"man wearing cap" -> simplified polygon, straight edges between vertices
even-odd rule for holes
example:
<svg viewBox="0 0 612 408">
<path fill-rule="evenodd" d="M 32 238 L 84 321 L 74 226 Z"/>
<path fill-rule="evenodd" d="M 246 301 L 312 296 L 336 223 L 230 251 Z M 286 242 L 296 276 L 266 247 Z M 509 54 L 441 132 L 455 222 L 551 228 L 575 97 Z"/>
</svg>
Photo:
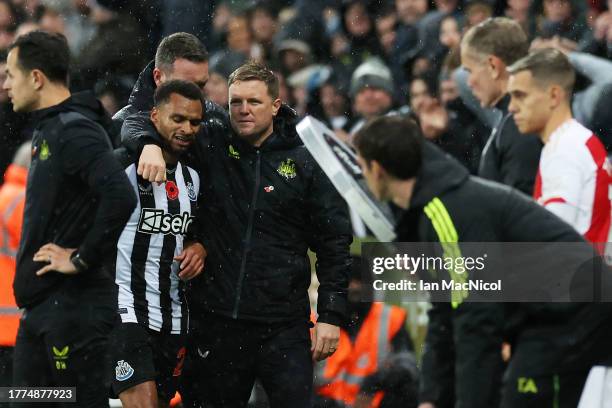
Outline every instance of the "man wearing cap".
<svg viewBox="0 0 612 408">
<path fill-rule="evenodd" d="M 352 99 L 354 113 L 358 118 L 356 122 L 352 127 L 349 133 L 354 134 L 368 121 L 377 117 L 387 114 L 393 106 L 393 95 L 394 89 L 391 71 L 378 59 L 370 59 L 361 64 L 355 71 L 351 79 L 350 91 L 350 95 Z"/>
</svg>

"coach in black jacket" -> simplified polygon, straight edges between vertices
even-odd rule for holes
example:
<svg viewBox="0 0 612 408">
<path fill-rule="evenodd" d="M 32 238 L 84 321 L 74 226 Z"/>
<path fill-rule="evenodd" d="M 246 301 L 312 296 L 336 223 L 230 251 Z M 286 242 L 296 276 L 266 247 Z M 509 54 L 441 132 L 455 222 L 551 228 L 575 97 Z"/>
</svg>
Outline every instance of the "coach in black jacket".
<svg viewBox="0 0 612 408">
<path fill-rule="evenodd" d="M 256 64 L 247 64 L 236 71 L 230 80 L 230 107 L 232 127 L 217 119 L 207 121 L 195 147 L 195 167 L 202 171 L 202 235 L 208 254 L 204 274 L 193 282 L 189 304 L 194 328 L 199 334 L 197 352 L 202 362 L 204 398 L 215 406 L 242 406 L 248 399 L 254 378 L 260 377 L 273 407 L 284 407 L 289 400 L 296 407 L 309 406 L 312 392 L 312 369 L 308 325 L 310 309 L 307 291 L 310 281 L 310 265 L 306 249 L 311 248 L 317 255 L 317 275 L 321 284 L 318 291 L 318 318 L 313 346 L 315 359 L 322 359 L 334 352 L 340 324 L 345 315 L 350 259 L 351 229 L 346 205 L 300 140 L 295 130 L 295 113 L 281 106 L 276 94 L 278 83 L 271 72 Z M 143 118 L 136 116 L 125 120 L 123 133 L 133 140 L 127 145 L 136 150 L 144 138 L 147 142 L 153 133 L 143 129 Z M 275 103 L 270 107 L 264 106 L 270 96 Z M 256 129 L 262 124 L 272 132 Z"/>
<path fill-rule="evenodd" d="M 576 407 L 581 390 L 589 370 L 595 364 L 609 361 L 612 354 L 609 344 L 612 339 L 612 303 L 515 303 L 510 313 L 502 303 L 463 303 L 433 303 L 422 365 L 421 402 L 433 407 L 498 407 L 500 382 L 502 378 L 501 344 L 506 321 L 521 316 L 513 341 L 513 355 L 504 378 L 502 407 L 532 407 L 553 406 L 554 401 L 561 407 Z M 396 228 L 399 241 L 412 242 L 548 242 L 574 242 L 588 251 L 593 250 L 573 228 L 514 189 L 473 177 L 457 162 L 423 139 L 417 125 L 409 119 L 393 117 L 378 119 L 360 131 L 355 139 L 364 175 L 371 189 L 379 199 L 390 200 L 404 210 Z"/>
<path fill-rule="evenodd" d="M 19 37 L 12 46 L 7 61 L 7 79 L 4 86 L 12 100 L 15 111 L 30 112 L 35 125 L 32 143 L 32 163 L 28 177 L 24 219 L 14 284 L 15 297 L 19 306 L 25 310 L 20 322 L 14 357 L 14 385 L 35 387 L 46 386 L 76 387 L 77 407 L 101 407 L 108 402 L 104 361 L 109 333 L 114 321 L 114 285 L 111 274 L 103 267 L 113 254 L 120 232 L 136 204 L 135 195 L 122 168 L 114 158 L 105 128 L 110 122 L 102 106 L 92 93 L 71 94 L 67 86 L 69 59 L 69 50 L 65 37 L 55 34 L 36 31 Z"/>
<path fill-rule="evenodd" d="M 129 98 L 128 104 L 117 112 L 113 117 L 114 128 L 119 133 L 124 120 L 131 115 L 141 112 L 149 112 L 153 107 L 153 97 L 157 87 L 168 80 L 176 79 L 189 81 L 194 83 L 203 91 L 208 79 L 208 54 L 205 47 L 198 38 L 189 33 L 179 32 L 170 35 L 162 39 L 156 51 L 155 60 L 150 62 L 141 72 Z M 204 103 L 204 110 L 207 117 L 223 116 L 226 114 L 225 109 L 207 100 Z M 115 146 L 120 144 L 120 135 L 116 134 Z"/>
<path fill-rule="evenodd" d="M 478 173 L 480 177 L 499 182 L 516 188 L 529 195 L 533 194 L 533 188 L 537 172 L 542 144 L 536 135 L 524 135 L 519 132 L 508 109 L 510 98 L 507 92 L 508 73 L 506 67 L 527 55 L 529 44 L 525 33 L 517 22 L 507 18 L 500 17 L 489 19 L 478 25 L 471 28 L 462 39 L 461 48 L 462 65 L 469 75 L 467 82 L 472 91 L 483 107 L 496 108 L 502 113 L 493 126 L 491 134 L 483 150 Z"/>
</svg>

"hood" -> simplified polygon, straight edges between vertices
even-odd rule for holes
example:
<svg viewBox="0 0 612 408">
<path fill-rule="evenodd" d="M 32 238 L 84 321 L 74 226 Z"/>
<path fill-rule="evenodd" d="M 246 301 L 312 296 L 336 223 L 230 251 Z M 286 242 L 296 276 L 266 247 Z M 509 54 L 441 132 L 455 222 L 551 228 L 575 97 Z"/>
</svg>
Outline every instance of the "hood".
<svg viewBox="0 0 612 408">
<path fill-rule="evenodd" d="M 33 118 L 38 121 L 50 115 L 56 114 L 69 111 L 75 111 L 85 116 L 89 119 L 98 123 L 106 130 L 109 135 L 113 135 L 114 131 L 112 119 L 108 114 L 101 103 L 92 91 L 82 91 L 84 92 L 73 93 L 68 99 L 57 105 L 48 108 L 33 112 Z"/>
<path fill-rule="evenodd" d="M 423 165 L 418 175 L 410 205 L 411 208 L 424 206 L 435 197 L 454 189 L 466 182 L 469 176 L 468 170 L 457 161 L 430 142 L 426 141 L 423 148 Z"/>
<path fill-rule="evenodd" d="M 154 61 L 151 61 L 139 75 L 138 79 L 132 90 L 128 103 L 136 108 L 140 111 L 150 111 L 153 106 L 153 99 L 156 87 L 153 78 Z"/>
</svg>

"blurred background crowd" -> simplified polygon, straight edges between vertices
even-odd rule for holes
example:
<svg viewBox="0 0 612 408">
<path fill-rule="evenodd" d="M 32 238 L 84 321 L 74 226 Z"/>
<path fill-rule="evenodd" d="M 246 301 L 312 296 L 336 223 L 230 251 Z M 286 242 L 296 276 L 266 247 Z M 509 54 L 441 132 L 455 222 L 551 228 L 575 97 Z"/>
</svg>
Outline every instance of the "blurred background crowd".
<svg viewBox="0 0 612 408">
<path fill-rule="evenodd" d="M 606 111 L 612 100 L 612 1 L 595 0 L 208 0 L 0 0 L 0 82 L 3 82 L 5 50 L 16 36 L 37 28 L 63 33 L 67 38 L 73 54 L 72 90 L 93 89 L 111 115 L 125 105 L 139 73 L 153 57 L 157 44 L 162 37 L 177 31 L 191 32 L 201 39 L 210 53 L 210 80 L 206 87 L 207 97 L 222 106 L 227 106 L 227 76 L 249 58 L 263 61 L 281 77 L 281 98 L 301 115 L 312 115 L 324 121 L 344 139 L 348 139 L 367 119 L 390 112 L 413 112 L 419 116 L 425 134 L 475 173 L 481 150 L 490 132 L 485 116 L 487 112 L 480 109 L 468 98 L 460 98 L 460 61 L 458 49 L 462 35 L 467 29 L 491 16 L 508 16 L 520 22 L 535 47 L 553 46 L 567 52 L 579 75 L 576 93 L 583 96 L 574 107 L 576 117 L 597 133 L 608 148 L 611 128 Z M 0 175 L 10 162 L 17 147 L 29 137 L 27 116 L 13 113 L 5 91 L 0 92 Z"/>
</svg>

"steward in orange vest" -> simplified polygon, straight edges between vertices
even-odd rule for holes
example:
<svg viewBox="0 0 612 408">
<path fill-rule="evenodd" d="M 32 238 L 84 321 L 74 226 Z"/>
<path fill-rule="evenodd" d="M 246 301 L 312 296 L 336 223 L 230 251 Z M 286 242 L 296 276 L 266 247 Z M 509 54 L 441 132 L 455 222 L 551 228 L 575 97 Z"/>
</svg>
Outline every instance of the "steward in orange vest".
<svg viewBox="0 0 612 408">
<path fill-rule="evenodd" d="M 9 370 L 12 366 L 12 350 L 15 345 L 17 331 L 19 324 L 20 312 L 16 305 L 13 293 L 13 282 L 16 264 L 16 256 L 20 240 L 25 198 L 25 192 L 30 152 L 30 143 L 28 142 L 19 149 L 13 163 L 7 169 L 4 175 L 4 183 L 0 189 L 0 349 L 2 349 L 2 355 L 0 359 L 0 372 L 2 379 L 0 386 L 12 385 L 6 382 L 11 376 Z"/>
<path fill-rule="evenodd" d="M 12 285 L 15 271 L 15 259 L 18 249 L 22 223 L 25 194 L 25 186 L 28 169 L 11 164 L 5 174 L 5 182 L 0 189 L 0 269 L 1 273 L 0 284 L 0 346 L 14 347 L 20 314 L 15 302 Z"/>
<path fill-rule="evenodd" d="M 406 311 L 400 307 L 392 306 L 379 302 L 368 302 L 360 301 L 364 293 L 371 285 L 361 283 L 361 277 L 354 272 L 349 285 L 348 302 L 350 322 L 342 327 L 337 350 L 333 355 L 316 365 L 314 379 L 316 408 L 347 407 L 363 408 L 416 407 L 418 375 L 414 358 L 411 338 L 406 329 Z M 359 271 L 359 260 L 354 258 L 354 268 Z"/>
</svg>

